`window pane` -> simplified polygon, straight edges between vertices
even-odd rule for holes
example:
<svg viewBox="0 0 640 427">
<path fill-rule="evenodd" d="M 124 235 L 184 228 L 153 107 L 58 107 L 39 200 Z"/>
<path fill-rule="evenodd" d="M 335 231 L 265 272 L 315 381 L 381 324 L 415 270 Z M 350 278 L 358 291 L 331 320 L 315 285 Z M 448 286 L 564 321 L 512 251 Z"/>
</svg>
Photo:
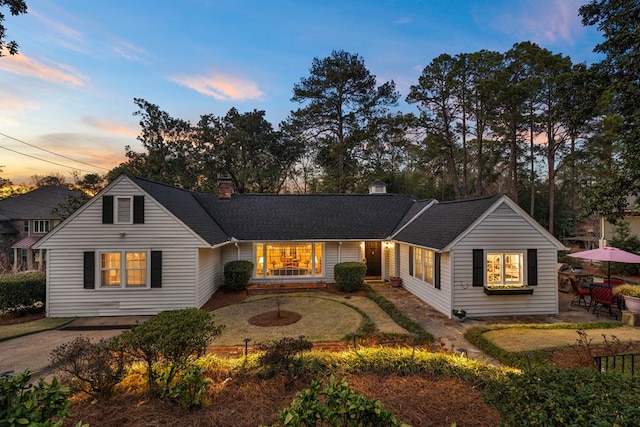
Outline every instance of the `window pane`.
<svg viewBox="0 0 640 427">
<path fill-rule="evenodd" d="M 487 254 L 487 284 L 502 284 L 502 254 Z"/>
<path fill-rule="evenodd" d="M 273 244 L 267 245 L 267 276 L 295 276 L 310 275 L 312 266 L 311 253 L 312 244 Z"/>
<path fill-rule="evenodd" d="M 319 243 L 318 242 L 315 246 L 314 258 L 315 274 L 318 275 L 322 275 L 322 263 L 323 245 Z"/>
<path fill-rule="evenodd" d="M 131 223 L 131 198 L 117 198 L 117 223 Z"/>
<path fill-rule="evenodd" d="M 425 275 L 425 281 L 431 283 L 432 285 L 434 281 L 433 279 L 433 275 L 434 269 L 433 271 L 434 263 L 434 252 L 432 251 L 425 250 L 424 253 Z"/>
<path fill-rule="evenodd" d="M 101 253 L 100 259 L 101 277 L 101 286 L 120 286 L 121 281 L 120 258 L 120 252 L 114 253 Z"/>
<path fill-rule="evenodd" d="M 415 277 L 422 279 L 423 277 L 423 261 L 422 252 L 423 252 L 421 248 L 415 248 L 414 250 L 415 262 Z"/>
<path fill-rule="evenodd" d="M 505 278 L 505 282 L 513 284 L 521 283 L 521 259 L 522 259 L 520 254 L 505 254 L 505 258 L 504 267 L 505 271 L 504 274 Z"/>
<path fill-rule="evenodd" d="M 256 267 L 256 276 L 263 277 L 265 272 L 264 267 L 265 263 L 264 254 L 264 246 L 265 245 L 261 244 L 254 245 L 255 251 L 255 258 L 254 262 Z"/>
<path fill-rule="evenodd" d="M 145 286 L 147 273 L 146 268 L 146 252 L 126 252 L 126 273 L 127 277 L 126 286 Z"/>
</svg>

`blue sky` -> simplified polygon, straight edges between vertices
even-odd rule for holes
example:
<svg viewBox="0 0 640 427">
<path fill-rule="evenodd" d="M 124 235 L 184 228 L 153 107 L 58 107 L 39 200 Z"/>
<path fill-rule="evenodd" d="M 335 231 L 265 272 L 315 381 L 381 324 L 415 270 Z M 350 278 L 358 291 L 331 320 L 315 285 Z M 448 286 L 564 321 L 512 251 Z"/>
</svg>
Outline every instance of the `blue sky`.
<svg viewBox="0 0 640 427">
<path fill-rule="evenodd" d="M 574 62 L 593 63 L 600 58 L 591 51 L 602 38 L 595 29 L 582 27 L 577 9 L 588 0 L 476 0 L 298 1 L 102 0 L 27 0 L 28 15 L 6 16 L 7 37 L 20 44 L 20 55 L 0 58 L 0 156 L 1 176 L 23 184 L 33 174 L 61 173 L 71 181 L 71 171 L 104 173 L 125 160 L 125 145 L 142 150 L 136 138 L 140 130 L 132 98 L 144 98 L 176 117 L 196 121 L 201 114 L 224 115 L 233 106 L 242 112 L 257 109 L 266 111 L 267 119 L 276 125 L 298 106 L 290 101 L 293 85 L 308 74 L 313 57 L 326 58 L 334 49 L 360 54 L 380 83 L 393 79 L 404 98 L 424 67 L 442 53 L 456 54 L 486 49 L 504 52 L 517 42 L 530 40 L 555 53 L 569 55 Z M 414 111 L 415 107 L 401 103 L 402 111 Z"/>
</svg>

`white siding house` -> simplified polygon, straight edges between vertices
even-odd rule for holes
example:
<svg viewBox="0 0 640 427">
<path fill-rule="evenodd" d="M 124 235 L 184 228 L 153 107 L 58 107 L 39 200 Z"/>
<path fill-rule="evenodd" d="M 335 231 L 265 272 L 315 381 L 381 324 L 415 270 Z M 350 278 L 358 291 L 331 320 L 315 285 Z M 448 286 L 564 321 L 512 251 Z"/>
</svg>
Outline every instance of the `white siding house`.
<svg viewBox="0 0 640 427">
<path fill-rule="evenodd" d="M 87 316 L 148 315 L 171 309 L 203 306 L 222 284 L 224 265 L 229 261 L 246 260 L 255 264 L 251 283 L 269 284 L 334 281 L 334 267 L 339 262 L 362 261 L 367 264 L 369 276 L 385 279 L 400 275 L 405 288 L 449 317 L 453 307 L 466 309 L 468 317 L 558 313 L 556 266 L 557 251 L 565 248 L 506 196 L 497 196 L 451 202 L 423 201 L 379 191 L 366 195 L 291 195 L 233 194 L 228 185 L 216 195 L 195 193 L 140 178 L 122 175 L 38 243 L 37 248 L 47 250 L 47 316 Z"/>
</svg>

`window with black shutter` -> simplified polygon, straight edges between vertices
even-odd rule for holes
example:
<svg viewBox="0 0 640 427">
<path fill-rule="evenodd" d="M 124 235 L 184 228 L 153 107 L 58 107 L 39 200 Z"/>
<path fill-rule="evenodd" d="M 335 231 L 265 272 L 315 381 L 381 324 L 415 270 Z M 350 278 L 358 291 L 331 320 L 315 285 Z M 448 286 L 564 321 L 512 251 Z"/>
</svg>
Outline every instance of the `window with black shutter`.
<svg viewBox="0 0 640 427">
<path fill-rule="evenodd" d="M 144 213 L 145 213 L 144 208 L 144 196 L 134 196 L 133 201 L 134 208 L 133 215 L 133 224 L 142 224 L 145 222 Z"/>
<path fill-rule="evenodd" d="M 102 224 L 114 224 L 114 197 L 106 195 L 102 197 Z"/>
<path fill-rule="evenodd" d="M 434 287 L 437 289 L 441 289 L 441 253 L 434 253 Z"/>
<path fill-rule="evenodd" d="M 162 251 L 151 251 L 151 288 L 162 288 Z"/>
<path fill-rule="evenodd" d="M 95 253 L 92 251 L 84 252 L 83 263 L 83 273 L 84 289 L 95 289 L 95 277 L 96 279 L 95 270 Z"/>
<path fill-rule="evenodd" d="M 414 275 L 414 248 L 411 246 L 409 246 L 409 275 L 412 276 Z"/>
</svg>

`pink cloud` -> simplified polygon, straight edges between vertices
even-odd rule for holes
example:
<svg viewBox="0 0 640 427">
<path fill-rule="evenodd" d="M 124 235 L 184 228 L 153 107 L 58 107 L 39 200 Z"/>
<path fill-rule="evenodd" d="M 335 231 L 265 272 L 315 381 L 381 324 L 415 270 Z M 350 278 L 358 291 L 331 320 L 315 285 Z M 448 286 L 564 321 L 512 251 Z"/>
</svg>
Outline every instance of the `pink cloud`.
<svg viewBox="0 0 640 427">
<path fill-rule="evenodd" d="M 232 76 L 217 74 L 207 76 L 184 76 L 172 78 L 172 80 L 180 85 L 190 88 L 204 95 L 212 97 L 219 100 L 234 100 L 261 99 L 265 94 L 258 87 L 256 83 L 251 81 Z"/>
<path fill-rule="evenodd" d="M 123 136 L 136 138 L 139 134 L 139 129 L 133 129 L 117 124 L 101 120 L 91 116 L 83 116 L 82 121 L 86 124 L 90 126 L 112 134 L 122 135 Z"/>
<path fill-rule="evenodd" d="M 62 85 L 78 87 L 83 87 L 85 84 L 86 77 L 76 70 L 69 66 L 64 64 L 60 64 L 46 65 L 31 58 L 23 54 L 4 57 L 0 63 L 0 69 L 21 76 L 27 76 L 43 80 Z"/>
</svg>

